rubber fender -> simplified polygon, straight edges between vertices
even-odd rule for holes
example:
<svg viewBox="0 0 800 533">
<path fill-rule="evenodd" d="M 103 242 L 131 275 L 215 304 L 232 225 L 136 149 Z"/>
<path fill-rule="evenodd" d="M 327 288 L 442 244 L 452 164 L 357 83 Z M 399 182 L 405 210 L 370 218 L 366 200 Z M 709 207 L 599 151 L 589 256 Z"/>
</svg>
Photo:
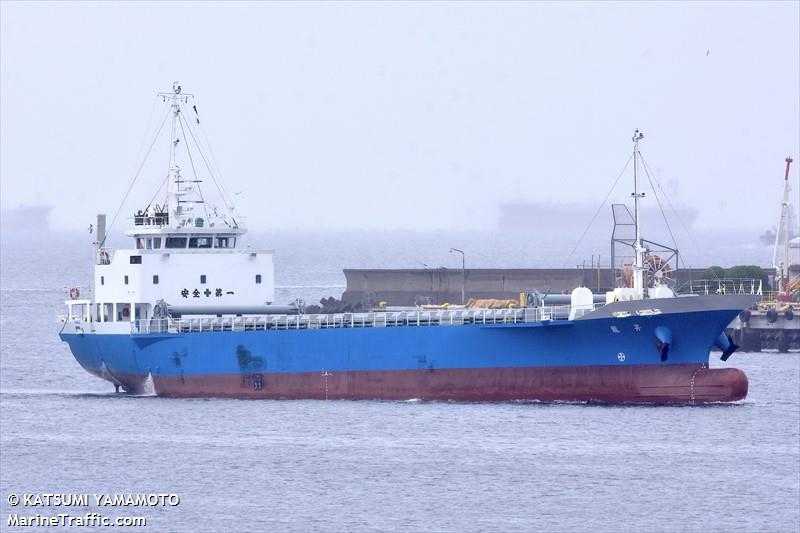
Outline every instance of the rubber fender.
<svg viewBox="0 0 800 533">
<path fill-rule="evenodd" d="M 766 313 L 766 318 L 769 323 L 775 323 L 777 320 L 778 316 L 778 312 L 774 309 L 769 309 Z"/>
<path fill-rule="evenodd" d="M 673 343 L 673 336 L 672 332 L 668 327 L 660 326 L 655 328 L 654 332 L 656 339 L 656 347 L 660 355 L 662 361 L 667 361 L 670 347 Z"/>
<path fill-rule="evenodd" d="M 750 311 L 748 310 L 744 310 L 739 314 L 739 318 L 742 323 L 749 323 L 750 320 L 752 315 Z"/>
<path fill-rule="evenodd" d="M 793 310 L 790 306 L 785 312 L 784 316 L 787 321 L 789 321 L 793 320 L 794 316 Z"/>
<path fill-rule="evenodd" d="M 720 358 L 722 361 L 726 361 L 739 347 L 738 345 L 734 343 L 732 339 L 728 334 L 723 331 L 716 340 L 714 344 L 717 347 L 722 350 L 722 354 Z"/>
</svg>

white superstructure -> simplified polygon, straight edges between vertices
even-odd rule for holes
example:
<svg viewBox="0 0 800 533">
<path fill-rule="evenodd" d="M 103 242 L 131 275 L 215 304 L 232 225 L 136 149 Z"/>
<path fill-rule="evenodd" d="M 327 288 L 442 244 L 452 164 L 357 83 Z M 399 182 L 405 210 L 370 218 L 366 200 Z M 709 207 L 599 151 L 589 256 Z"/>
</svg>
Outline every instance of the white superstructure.
<svg viewBox="0 0 800 533">
<path fill-rule="evenodd" d="M 231 310 L 264 308 L 274 302 L 274 272 L 272 251 L 252 249 L 244 243 L 246 230 L 231 203 L 222 198 L 226 204 L 223 212 L 207 204 L 197 174 L 189 180 L 182 175 L 180 147 L 186 147 L 185 158 L 194 172 L 195 166 L 189 146 L 191 141 L 200 149 L 191 121 L 184 118 L 182 106 L 191 106 L 196 111 L 191 94 L 182 94 L 180 85 L 176 82 L 171 93 L 160 93 L 159 97 L 169 104 L 168 114 L 171 119 L 170 157 L 165 199 L 161 205 L 152 203 L 134 214 L 132 226 L 126 232 L 133 244 L 132 248 L 114 250 L 106 245 L 105 215 L 98 215 L 95 248 L 94 285 L 91 299 L 81 298 L 80 292 L 74 289 L 68 302 L 69 319 L 79 318 L 93 322 L 93 327 L 114 331 L 130 331 L 132 321 L 153 318 L 154 307 L 159 300 L 183 309 L 185 314 L 223 308 Z M 209 164 L 205 167 L 212 174 Z"/>
</svg>

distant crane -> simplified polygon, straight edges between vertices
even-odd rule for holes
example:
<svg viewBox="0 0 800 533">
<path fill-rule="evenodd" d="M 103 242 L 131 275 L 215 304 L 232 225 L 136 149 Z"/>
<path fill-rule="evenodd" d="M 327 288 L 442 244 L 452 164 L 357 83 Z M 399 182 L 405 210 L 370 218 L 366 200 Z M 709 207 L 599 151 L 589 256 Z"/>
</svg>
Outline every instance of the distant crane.
<svg viewBox="0 0 800 533">
<path fill-rule="evenodd" d="M 775 237 L 775 241 L 773 253 L 773 265 L 775 272 L 778 293 L 781 294 L 785 292 L 789 279 L 789 272 L 790 260 L 789 256 L 790 244 L 790 211 L 789 194 L 790 188 L 788 179 L 789 175 L 790 166 L 793 160 L 790 156 L 785 158 L 786 165 L 784 183 L 784 188 L 779 221 Z M 778 251 L 782 243 L 783 247 L 783 258 L 779 263 L 778 258 Z"/>
</svg>

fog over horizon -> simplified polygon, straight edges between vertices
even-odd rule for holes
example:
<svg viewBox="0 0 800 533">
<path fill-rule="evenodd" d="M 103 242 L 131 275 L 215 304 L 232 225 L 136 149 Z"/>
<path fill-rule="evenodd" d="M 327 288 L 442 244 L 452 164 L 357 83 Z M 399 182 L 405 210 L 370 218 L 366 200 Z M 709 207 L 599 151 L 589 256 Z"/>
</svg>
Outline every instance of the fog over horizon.
<svg viewBox="0 0 800 533">
<path fill-rule="evenodd" d="M 52 229 L 83 230 L 99 211 L 113 218 L 165 109 L 155 96 L 178 79 L 186 92 L 195 94 L 203 129 L 225 185 L 253 232 L 277 230 L 327 231 L 400 229 L 423 232 L 493 231 L 498 227 L 499 205 L 511 201 L 563 206 L 570 226 L 587 224 L 630 156 L 633 129 L 645 131 L 641 153 L 674 206 L 697 212 L 690 230 L 739 231 L 749 239 L 776 225 L 787 155 L 800 164 L 800 2 L 554 4 L 546 3 L 300 3 L 4 3 L 0 4 L 0 208 L 6 211 L 22 206 L 49 205 Z M 125 229 L 127 217 L 150 202 L 166 172 L 168 139 L 162 136 L 139 176 L 114 230 Z M 629 171 L 619 182 L 608 202 L 628 202 L 633 179 Z M 800 169 L 792 166 L 792 202 L 800 205 Z M 557 234 L 564 222 L 557 219 L 543 231 Z M 209 180 L 199 165 L 197 178 Z"/>
</svg>

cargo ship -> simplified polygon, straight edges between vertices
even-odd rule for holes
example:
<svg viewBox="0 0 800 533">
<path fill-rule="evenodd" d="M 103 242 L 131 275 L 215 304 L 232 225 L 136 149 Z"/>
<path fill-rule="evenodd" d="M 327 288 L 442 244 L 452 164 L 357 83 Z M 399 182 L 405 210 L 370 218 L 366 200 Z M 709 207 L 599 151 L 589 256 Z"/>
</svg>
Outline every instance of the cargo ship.
<svg viewBox="0 0 800 533">
<path fill-rule="evenodd" d="M 519 198 L 497 204 L 499 214 L 497 221 L 497 229 L 504 232 L 521 233 L 535 231 L 552 224 L 552 220 L 558 220 L 563 232 L 567 233 L 579 234 L 585 229 L 581 222 L 587 213 L 593 212 L 596 207 L 588 203 L 579 203 L 559 204 L 540 201 L 531 201 Z M 672 216 L 684 226 L 691 230 L 698 215 L 698 211 L 694 208 L 683 205 L 675 205 L 672 210 Z M 640 220 L 644 226 L 651 227 L 663 220 L 663 215 L 657 206 L 649 206 L 640 212 Z"/>
<path fill-rule="evenodd" d="M 94 285 L 88 289 L 71 288 L 60 336 L 84 369 L 127 393 L 179 397 L 213 397 L 298 399 L 506 401 L 520 400 L 663 404 L 737 401 L 747 396 L 748 382 L 744 372 L 734 368 L 709 368 L 710 349 L 718 346 L 725 361 L 738 348 L 725 333 L 725 326 L 753 301 L 748 295 L 678 297 L 667 287 L 646 281 L 645 249 L 637 222 L 632 287 L 610 290 L 599 303 L 587 287 L 575 287 L 566 305 L 549 305 L 534 293 L 518 308 L 378 309 L 361 313 L 308 314 L 301 302 L 275 305 L 273 252 L 245 246 L 246 230 L 230 202 L 222 210 L 210 207 L 202 190 L 202 177 L 217 182 L 213 167 L 202 153 L 194 99 L 175 82 L 173 90 L 159 95 L 167 107 L 163 120 L 171 122 L 169 175 L 163 204 L 151 204 L 135 212 L 127 234 L 134 246 L 115 250 L 107 246 L 106 218 L 99 214 L 94 247 Z M 641 133 L 633 135 L 634 210 L 637 221 L 641 197 L 636 169 Z M 205 163 L 205 175 L 197 176 L 198 161 Z M 195 174 L 184 178 L 182 165 Z"/>
</svg>

